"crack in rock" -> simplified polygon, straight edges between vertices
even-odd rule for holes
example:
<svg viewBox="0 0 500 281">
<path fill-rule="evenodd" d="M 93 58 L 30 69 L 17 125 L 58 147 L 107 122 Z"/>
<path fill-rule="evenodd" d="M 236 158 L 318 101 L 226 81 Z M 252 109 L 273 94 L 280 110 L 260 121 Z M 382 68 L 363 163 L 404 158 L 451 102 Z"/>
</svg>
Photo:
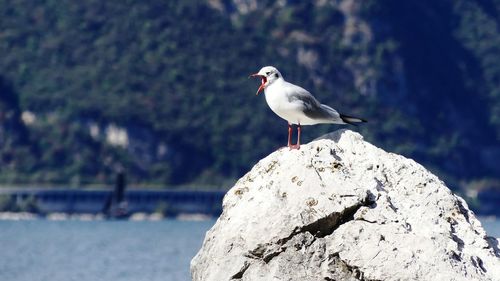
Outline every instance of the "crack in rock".
<svg viewBox="0 0 500 281">
<path fill-rule="evenodd" d="M 456 228 L 457 222 L 453 219 L 449 218 L 448 221 L 450 224 L 450 235 L 453 241 L 456 242 L 457 246 L 457 250 L 461 253 L 464 247 L 464 241 L 458 237 L 456 230 Z"/>
<path fill-rule="evenodd" d="M 254 259 L 262 259 L 265 263 L 269 263 L 274 258 L 284 252 L 288 248 L 284 245 L 294 237 L 302 233 L 309 232 L 316 239 L 325 237 L 331 234 L 342 225 L 350 221 L 354 221 L 354 214 L 361 208 L 365 206 L 369 206 L 375 202 L 372 201 L 373 195 L 368 191 L 363 199 L 355 204 L 346 208 L 340 212 L 334 212 L 311 223 L 297 228 L 288 236 L 277 240 L 276 243 L 270 243 L 260 244 L 254 249 L 249 251 L 246 257 Z"/>
<path fill-rule="evenodd" d="M 499 240 L 497 240 L 497 238 L 489 236 L 487 236 L 483 239 L 485 239 L 487 243 L 489 248 L 491 249 L 493 253 L 496 257 L 500 258 L 500 253 Z"/>
<path fill-rule="evenodd" d="M 316 167 L 313 163 L 313 159 L 311 159 L 311 163 L 310 164 L 313 168 L 319 178 L 322 183 L 323 181 L 323 179 L 321 175 Z"/>
<path fill-rule="evenodd" d="M 329 260 L 333 262 L 339 263 L 344 269 L 345 267 L 345 271 L 350 273 L 351 277 L 355 278 L 356 280 L 363 281 L 380 281 L 382 280 L 374 279 L 370 279 L 365 277 L 365 273 L 358 267 L 353 265 L 348 264 L 347 262 L 341 259 L 339 253 L 336 253 L 329 256 Z M 329 277 L 325 277 L 324 280 L 337 280 L 337 279 Z"/>
<path fill-rule="evenodd" d="M 484 265 L 482 259 L 476 256 L 474 257 L 475 256 L 471 257 L 471 261 L 474 266 L 478 268 L 484 272 L 488 271 L 484 268 Z"/>
<path fill-rule="evenodd" d="M 460 212 L 464 217 L 469 225 L 471 224 L 468 210 L 466 209 L 461 200 L 454 195 L 456 201 L 455 202 L 456 207 L 457 207 Z"/>
<path fill-rule="evenodd" d="M 244 264 L 240 270 L 232 276 L 231 276 L 230 280 L 233 280 L 242 279 L 243 276 L 246 270 L 249 268 L 250 264 L 250 263 L 245 261 Z"/>
</svg>

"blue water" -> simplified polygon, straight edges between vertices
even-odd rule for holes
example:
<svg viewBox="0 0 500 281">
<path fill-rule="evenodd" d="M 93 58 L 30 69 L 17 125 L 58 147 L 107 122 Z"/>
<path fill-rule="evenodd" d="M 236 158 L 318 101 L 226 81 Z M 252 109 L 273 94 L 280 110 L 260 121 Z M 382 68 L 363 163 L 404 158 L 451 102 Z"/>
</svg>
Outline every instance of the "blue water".
<svg viewBox="0 0 500 281">
<path fill-rule="evenodd" d="M 153 281 L 157 280 L 168 281 L 179 281 L 190 280 L 189 263 L 201 246 L 206 231 L 213 225 L 214 221 L 193 222 L 168 220 L 155 222 L 145 221 L 140 222 L 126 221 L 63 221 L 30 220 L 26 221 L 0 221 L 0 280 L 31 281 L 35 280 L 48 281 L 97 281 L 101 280 L 124 281 Z"/>
<path fill-rule="evenodd" d="M 98 281 L 102 280 L 111 281 L 190 281 L 189 263 L 201 246 L 205 233 L 215 221 L 194 222 L 169 220 L 152 222 L 148 221 L 62 221 L 29 220 L 25 221 L 0 221 L 0 280 L 27 281 L 39 280 L 44 281 Z M 500 220 L 481 218 L 484 227 L 490 236 L 500 237 Z"/>
<path fill-rule="evenodd" d="M 495 218 L 482 217 L 477 218 L 480 220 L 483 227 L 489 236 L 500 238 L 500 218 L 494 219 Z"/>
</svg>

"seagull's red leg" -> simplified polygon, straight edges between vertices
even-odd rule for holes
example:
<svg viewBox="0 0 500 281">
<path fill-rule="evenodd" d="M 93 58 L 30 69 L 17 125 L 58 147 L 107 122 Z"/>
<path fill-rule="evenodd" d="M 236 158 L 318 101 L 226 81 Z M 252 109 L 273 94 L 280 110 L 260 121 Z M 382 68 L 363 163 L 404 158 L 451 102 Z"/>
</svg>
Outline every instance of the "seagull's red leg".
<svg viewBox="0 0 500 281">
<path fill-rule="evenodd" d="M 297 129 L 298 134 L 297 141 L 297 149 L 301 148 L 300 147 L 300 142 L 301 130 L 301 126 L 299 122 Z"/>
<path fill-rule="evenodd" d="M 292 126 L 289 122 L 288 125 L 288 145 L 286 146 L 290 147 L 291 145 L 291 138 L 292 130 Z"/>
<path fill-rule="evenodd" d="M 299 123 L 297 126 L 297 144 L 293 145 L 289 145 L 291 151 L 292 148 L 293 149 L 300 149 L 300 141 L 301 127 Z"/>
</svg>

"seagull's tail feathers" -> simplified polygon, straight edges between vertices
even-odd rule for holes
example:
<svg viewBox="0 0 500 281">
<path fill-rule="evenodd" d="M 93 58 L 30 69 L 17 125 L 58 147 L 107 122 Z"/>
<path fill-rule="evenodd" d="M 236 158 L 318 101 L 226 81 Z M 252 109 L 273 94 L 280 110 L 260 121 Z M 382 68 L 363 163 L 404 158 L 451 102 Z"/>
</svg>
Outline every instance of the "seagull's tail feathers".
<svg viewBox="0 0 500 281">
<path fill-rule="evenodd" d="M 357 123 L 363 123 L 367 122 L 367 120 L 360 118 L 346 115 L 342 114 L 339 114 L 339 115 L 343 122 L 347 123 L 345 124 L 357 125 Z"/>
</svg>

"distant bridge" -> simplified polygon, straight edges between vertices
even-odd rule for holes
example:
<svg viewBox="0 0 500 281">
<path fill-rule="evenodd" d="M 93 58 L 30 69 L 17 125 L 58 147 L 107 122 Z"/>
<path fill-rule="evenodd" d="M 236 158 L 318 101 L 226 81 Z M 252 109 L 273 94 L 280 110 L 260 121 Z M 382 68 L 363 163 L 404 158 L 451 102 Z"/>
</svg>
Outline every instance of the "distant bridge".
<svg viewBox="0 0 500 281">
<path fill-rule="evenodd" d="M 30 207 L 41 213 L 63 212 L 66 213 L 90 213 L 94 214 L 102 212 L 106 202 L 112 194 L 113 190 L 99 189 L 63 189 L 55 188 L 51 189 L 29 188 L 0 188 L 0 196 L 4 205 L 9 203 L 14 206 L 25 206 L 30 205 Z M 198 191 L 176 190 L 134 189 L 129 189 L 124 193 L 124 198 L 127 203 L 127 210 L 130 212 L 161 212 L 167 215 L 175 215 L 181 213 L 193 214 L 198 213 L 217 216 L 222 212 L 222 201 L 225 191 Z"/>
</svg>

